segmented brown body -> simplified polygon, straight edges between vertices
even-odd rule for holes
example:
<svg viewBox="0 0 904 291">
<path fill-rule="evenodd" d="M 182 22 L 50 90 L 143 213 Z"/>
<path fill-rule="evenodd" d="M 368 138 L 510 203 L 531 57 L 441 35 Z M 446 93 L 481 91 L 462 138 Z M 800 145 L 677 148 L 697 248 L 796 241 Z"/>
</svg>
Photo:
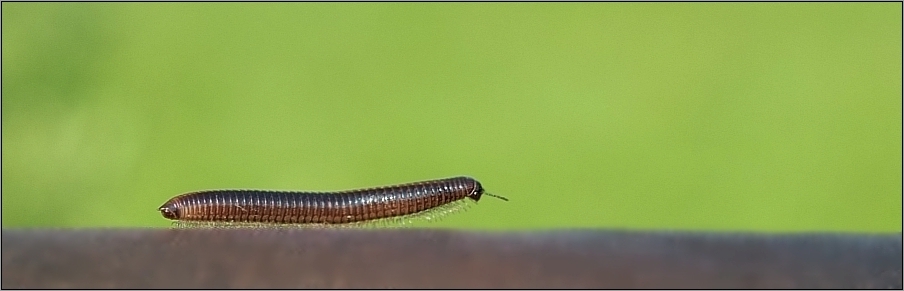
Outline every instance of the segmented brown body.
<svg viewBox="0 0 904 291">
<path fill-rule="evenodd" d="M 478 201 L 485 192 L 479 182 L 469 177 L 456 177 L 451 178 L 356 190 L 333 192 L 307 192 L 248 190 L 212 190 L 187 193 L 172 198 L 159 208 L 164 217 L 175 220 L 192 221 L 214 221 L 268 223 L 311 223 L 334 224 L 359 222 L 407 215 L 427 210 L 466 198 Z"/>
</svg>

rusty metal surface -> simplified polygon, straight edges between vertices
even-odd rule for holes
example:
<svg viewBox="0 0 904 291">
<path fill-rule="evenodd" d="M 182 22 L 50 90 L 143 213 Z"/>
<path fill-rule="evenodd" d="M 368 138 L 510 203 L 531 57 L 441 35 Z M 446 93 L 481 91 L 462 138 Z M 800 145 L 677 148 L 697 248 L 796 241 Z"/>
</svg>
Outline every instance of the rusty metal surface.
<svg viewBox="0 0 904 291">
<path fill-rule="evenodd" d="M 312 229 L 195 229 L 19 230 L 3 229 L 2 234 L 2 288 L 394 288 L 902 288 L 902 234 L 878 235 L 804 234 L 788 235 L 721 234 L 662 232 L 595 231 L 591 230 L 504 233 L 406 229 L 396 230 Z"/>
</svg>

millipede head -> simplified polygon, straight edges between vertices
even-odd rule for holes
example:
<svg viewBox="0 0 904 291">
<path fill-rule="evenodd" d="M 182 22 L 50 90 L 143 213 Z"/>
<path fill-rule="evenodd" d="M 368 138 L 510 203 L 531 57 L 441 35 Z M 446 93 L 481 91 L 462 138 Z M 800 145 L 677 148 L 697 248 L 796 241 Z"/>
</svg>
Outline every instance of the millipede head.
<svg viewBox="0 0 904 291">
<path fill-rule="evenodd" d="M 171 202 L 167 202 L 159 208 L 159 210 L 163 216 L 164 217 L 168 219 L 174 220 L 179 219 L 180 215 L 179 209 L 172 203 Z"/>
<path fill-rule="evenodd" d="M 472 191 L 467 197 L 475 201 L 475 202 L 480 200 L 481 196 L 485 194 L 485 195 L 500 199 L 504 201 L 508 201 L 508 199 L 504 197 L 488 193 L 485 190 L 479 182 L 475 181 L 475 185 L 476 185 Z"/>
</svg>

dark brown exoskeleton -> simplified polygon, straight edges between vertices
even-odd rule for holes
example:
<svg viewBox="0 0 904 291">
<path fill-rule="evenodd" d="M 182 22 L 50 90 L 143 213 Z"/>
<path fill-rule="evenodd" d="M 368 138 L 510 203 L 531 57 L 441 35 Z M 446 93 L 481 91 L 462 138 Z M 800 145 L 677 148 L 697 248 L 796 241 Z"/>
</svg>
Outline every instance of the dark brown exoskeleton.
<svg viewBox="0 0 904 291">
<path fill-rule="evenodd" d="M 211 190 L 187 193 L 172 198 L 159 208 L 165 218 L 183 221 L 208 221 L 270 223 L 292 223 L 337 224 L 360 222 L 409 215 L 432 209 L 467 198 L 478 202 L 483 194 L 507 201 L 507 198 L 487 193 L 479 182 L 469 177 L 455 177 L 451 178 L 364 189 L 334 192 L 311 192 L 248 190 Z"/>
</svg>

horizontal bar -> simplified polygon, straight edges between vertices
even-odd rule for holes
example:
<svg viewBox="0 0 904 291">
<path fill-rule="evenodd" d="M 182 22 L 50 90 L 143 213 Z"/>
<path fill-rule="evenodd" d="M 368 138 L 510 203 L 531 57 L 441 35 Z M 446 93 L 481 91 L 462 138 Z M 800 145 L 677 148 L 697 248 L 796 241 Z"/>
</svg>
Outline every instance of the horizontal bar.
<svg viewBox="0 0 904 291">
<path fill-rule="evenodd" d="M 78 230 L 2 229 L 2 288 L 114 288 L 137 289 L 166 288 L 457 288 L 721 288 L 726 289 L 749 288 L 902 288 L 902 234 L 768 234 L 571 230 L 536 232 L 486 232 L 416 229 L 100 229 Z"/>
</svg>

